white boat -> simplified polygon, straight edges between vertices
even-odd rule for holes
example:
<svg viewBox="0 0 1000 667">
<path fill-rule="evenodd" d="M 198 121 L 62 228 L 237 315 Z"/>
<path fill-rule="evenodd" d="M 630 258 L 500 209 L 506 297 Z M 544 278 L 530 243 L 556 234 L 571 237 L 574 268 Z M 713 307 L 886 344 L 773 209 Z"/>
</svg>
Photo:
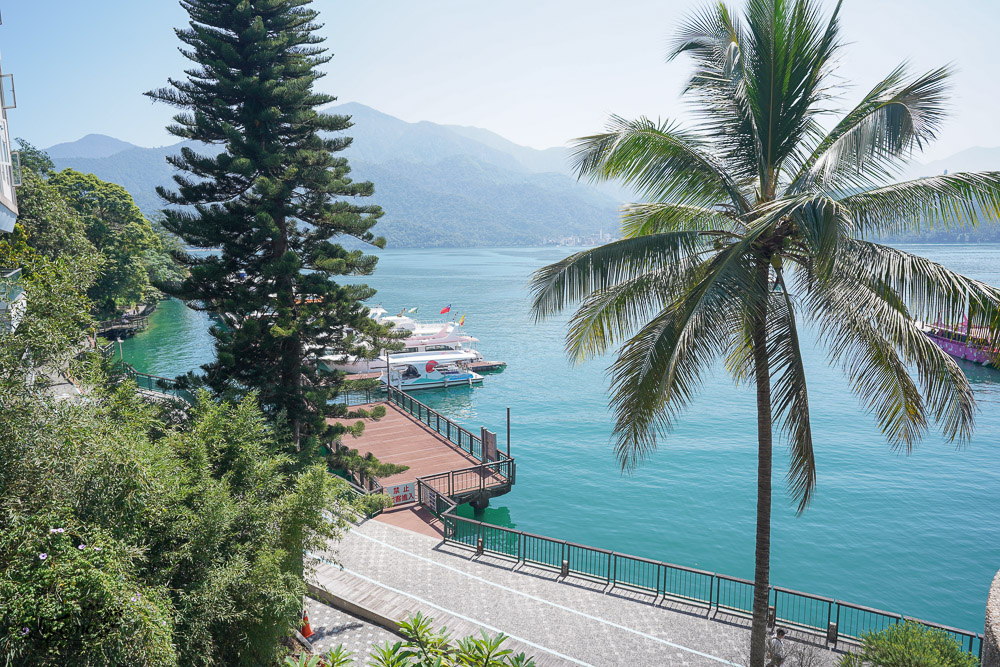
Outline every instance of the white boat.
<svg viewBox="0 0 1000 667">
<path fill-rule="evenodd" d="M 441 364 L 458 363 L 483 360 L 482 355 L 471 346 L 479 340 L 463 333 L 459 324 L 454 322 L 436 323 L 431 325 L 419 323 L 411 317 L 395 316 L 386 317 L 384 309 L 378 308 L 372 310 L 373 318 L 381 324 L 392 324 L 394 328 L 411 332 L 402 342 L 404 346 L 401 350 L 388 352 L 390 362 L 394 364 L 404 355 L 434 353 L 433 359 Z M 386 365 L 386 351 L 382 350 L 377 358 L 370 359 L 348 355 L 327 355 L 319 358 L 320 362 L 326 369 L 354 373 L 384 372 Z"/>
<path fill-rule="evenodd" d="M 381 375 L 382 382 L 405 391 L 434 388 L 468 386 L 483 382 L 483 376 L 469 369 L 466 364 L 476 359 L 473 354 L 466 352 L 464 360 L 453 355 L 452 361 L 443 363 L 439 361 L 441 355 L 432 351 L 428 353 L 409 353 L 391 356 L 388 374 L 384 370 Z"/>
</svg>

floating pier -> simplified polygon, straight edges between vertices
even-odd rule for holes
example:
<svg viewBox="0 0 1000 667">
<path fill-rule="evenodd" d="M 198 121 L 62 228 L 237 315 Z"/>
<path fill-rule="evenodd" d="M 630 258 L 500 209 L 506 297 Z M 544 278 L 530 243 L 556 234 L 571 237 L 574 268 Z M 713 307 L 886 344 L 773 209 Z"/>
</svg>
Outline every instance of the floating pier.
<svg viewBox="0 0 1000 667">
<path fill-rule="evenodd" d="M 368 483 L 367 488 L 355 487 L 361 493 L 385 493 L 394 499 L 394 507 L 378 516 L 380 520 L 427 534 L 442 536 L 442 517 L 453 512 L 461 504 L 470 503 L 476 508 L 485 508 L 491 498 L 509 493 L 515 481 L 515 463 L 509 452 L 499 451 L 496 434 L 482 427 L 477 435 L 396 388 L 388 387 L 386 401 L 355 406 L 369 409 L 378 405 L 385 405 L 387 415 L 377 420 L 366 421 L 364 433 L 356 438 L 346 436 L 338 446 L 356 450 L 362 455 L 370 453 L 382 462 L 410 466 L 405 472 Z M 357 419 L 329 419 L 330 424 L 354 425 Z"/>
</svg>

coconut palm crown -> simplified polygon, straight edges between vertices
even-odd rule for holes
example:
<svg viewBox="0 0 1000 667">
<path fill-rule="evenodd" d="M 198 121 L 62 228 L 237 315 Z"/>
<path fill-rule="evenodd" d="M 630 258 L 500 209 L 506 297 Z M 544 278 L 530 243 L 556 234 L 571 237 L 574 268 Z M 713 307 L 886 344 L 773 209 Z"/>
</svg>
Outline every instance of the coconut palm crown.
<svg viewBox="0 0 1000 667">
<path fill-rule="evenodd" d="M 938 226 L 965 228 L 1000 219 L 1000 172 L 960 173 L 896 183 L 905 163 L 936 136 L 946 116 L 949 67 L 914 76 L 901 64 L 837 121 L 830 110 L 839 95 L 832 76 L 840 49 L 838 5 L 827 19 L 812 0 L 750 0 L 741 19 L 720 3 L 690 17 L 679 30 L 668 57 L 690 56 L 695 68 L 684 90 L 699 119 L 691 129 L 671 121 L 612 117 L 605 133 L 576 140 L 575 163 L 581 177 L 627 183 L 645 202 L 624 207 L 623 239 L 573 255 L 538 271 L 532 279 L 533 311 L 538 320 L 578 304 L 568 328 L 567 349 L 573 359 L 583 360 L 618 349 L 609 371 L 617 457 L 626 471 L 648 456 L 698 390 L 702 376 L 719 357 L 737 382 L 755 383 L 758 409 L 758 501 L 752 665 L 763 665 L 769 554 L 772 431 L 776 427 L 790 445 L 788 487 L 800 512 L 808 505 L 817 483 L 807 387 L 798 331 L 802 320 L 813 323 L 832 363 L 838 363 L 892 446 L 908 452 L 933 423 L 953 442 L 967 443 L 973 431 L 976 408 L 972 390 L 959 366 L 921 331 L 920 322 L 967 322 L 985 336 L 989 348 L 1000 349 L 1000 290 L 957 274 L 938 264 L 876 241 L 886 235 Z"/>
</svg>

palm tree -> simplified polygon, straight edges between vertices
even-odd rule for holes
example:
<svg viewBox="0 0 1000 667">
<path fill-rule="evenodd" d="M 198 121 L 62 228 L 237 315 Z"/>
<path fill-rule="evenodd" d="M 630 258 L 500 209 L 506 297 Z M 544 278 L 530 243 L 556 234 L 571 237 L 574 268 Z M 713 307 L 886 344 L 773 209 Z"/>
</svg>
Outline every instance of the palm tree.
<svg viewBox="0 0 1000 667">
<path fill-rule="evenodd" d="M 898 183 L 895 178 L 911 155 L 935 137 L 945 116 L 950 68 L 912 76 L 904 65 L 895 69 L 837 122 L 821 123 L 837 93 L 830 80 L 840 48 L 838 6 L 827 20 L 814 0 L 750 0 L 741 20 L 720 3 L 692 16 L 682 26 L 668 57 L 690 55 L 695 69 L 685 89 L 700 119 L 692 130 L 668 121 L 611 119 L 607 132 L 577 140 L 575 159 L 579 176 L 599 180 L 617 179 L 633 188 L 645 202 L 624 207 L 622 240 L 579 253 L 537 271 L 532 280 L 533 312 L 538 320 L 578 303 L 568 328 L 567 351 L 578 362 L 620 347 L 609 372 L 617 456 L 626 472 L 648 456 L 697 391 L 702 375 L 718 357 L 736 381 L 756 384 L 758 485 L 751 666 L 764 665 L 768 598 L 773 430 L 786 437 L 790 448 L 789 493 L 801 513 L 809 503 L 817 483 L 808 398 L 798 333 L 800 318 L 814 322 L 831 361 L 840 365 L 892 446 L 908 453 L 933 421 L 952 442 L 966 443 L 972 434 L 976 407 L 972 389 L 957 364 L 921 332 L 920 321 L 964 319 L 988 331 L 991 346 L 1000 345 L 1000 290 L 955 273 L 938 264 L 871 240 L 887 234 L 939 225 L 970 226 L 1000 218 L 1000 172 L 954 174 Z"/>
</svg>

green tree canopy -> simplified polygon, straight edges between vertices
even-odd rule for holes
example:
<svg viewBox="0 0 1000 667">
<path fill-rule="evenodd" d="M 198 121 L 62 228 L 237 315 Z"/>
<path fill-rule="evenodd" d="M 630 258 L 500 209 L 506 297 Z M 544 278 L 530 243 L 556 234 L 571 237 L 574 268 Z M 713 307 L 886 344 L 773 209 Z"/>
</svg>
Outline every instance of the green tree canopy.
<svg viewBox="0 0 1000 667">
<path fill-rule="evenodd" d="M 301 471 L 283 456 L 251 395 L 238 405 L 213 403 L 204 392 L 189 421 L 177 426 L 163 409 L 142 403 L 131 385 L 125 385 L 93 401 L 56 407 L 47 401 L 6 391 L 0 397 L 0 520 L 0 653 L 18 664 L 60 665 L 74 664 L 168 665 L 179 664 L 274 664 L 284 652 L 281 641 L 300 618 L 306 551 L 325 547 L 327 539 L 338 537 L 354 510 L 347 485 L 318 466 Z"/>
<path fill-rule="evenodd" d="M 146 264 L 148 255 L 160 249 L 160 241 L 151 224 L 141 213 L 126 190 L 118 185 L 100 180 L 92 174 L 83 174 L 70 169 L 50 174 L 47 182 L 59 192 L 66 202 L 83 220 L 87 236 L 102 256 L 102 272 L 89 294 L 96 307 L 103 313 L 113 313 L 119 309 L 134 306 L 149 296 L 152 289 Z"/>
<path fill-rule="evenodd" d="M 48 154 L 22 138 L 18 138 L 17 140 L 22 172 L 30 172 L 36 175 L 43 177 L 55 169 L 55 165 Z"/>
<path fill-rule="evenodd" d="M 59 190 L 35 171 L 27 170 L 23 174 L 23 184 L 18 189 L 19 223 L 25 231 L 28 244 L 40 254 L 51 259 L 62 257 L 68 260 L 72 258 L 97 255 L 97 250 L 87 235 L 86 224 L 80 215 L 69 206 Z"/>
<path fill-rule="evenodd" d="M 324 418 L 337 412 L 331 405 L 343 375 L 324 371 L 315 362 L 324 351 L 349 352 L 344 330 L 375 327 L 361 303 L 375 292 L 364 285 L 338 285 L 335 276 L 370 274 L 377 258 L 341 247 L 335 237 L 347 236 L 378 247 L 384 244 L 369 231 L 382 214 L 380 207 L 355 202 L 374 193 L 371 183 L 353 183 L 346 159 L 335 155 L 349 146 L 350 138 L 330 135 L 350 128 L 349 117 L 324 114 L 317 110 L 336 98 L 314 91 L 319 66 L 330 60 L 317 35 L 316 13 L 309 0 L 189 0 L 183 3 L 190 17 L 189 27 L 177 32 L 193 64 L 184 79 L 170 79 L 170 86 L 147 94 L 180 109 L 168 131 L 181 138 L 222 148 L 216 155 L 186 148 L 168 160 L 183 173 L 175 175 L 176 191 L 158 190 L 167 203 L 187 207 L 164 209 L 164 226 L 192 246 L 220 248 L 219 255 L 183 257 L 191 275 L 172 294 L 221 314 L 226 326 L 214 329 L 218 359 L 204 367 L 204 380 L 218 395 L 236 395 L 255 389 L 268 415 L 284 415 L 296 444 L 312 446 L 333 436 Z"/>
</svg>

